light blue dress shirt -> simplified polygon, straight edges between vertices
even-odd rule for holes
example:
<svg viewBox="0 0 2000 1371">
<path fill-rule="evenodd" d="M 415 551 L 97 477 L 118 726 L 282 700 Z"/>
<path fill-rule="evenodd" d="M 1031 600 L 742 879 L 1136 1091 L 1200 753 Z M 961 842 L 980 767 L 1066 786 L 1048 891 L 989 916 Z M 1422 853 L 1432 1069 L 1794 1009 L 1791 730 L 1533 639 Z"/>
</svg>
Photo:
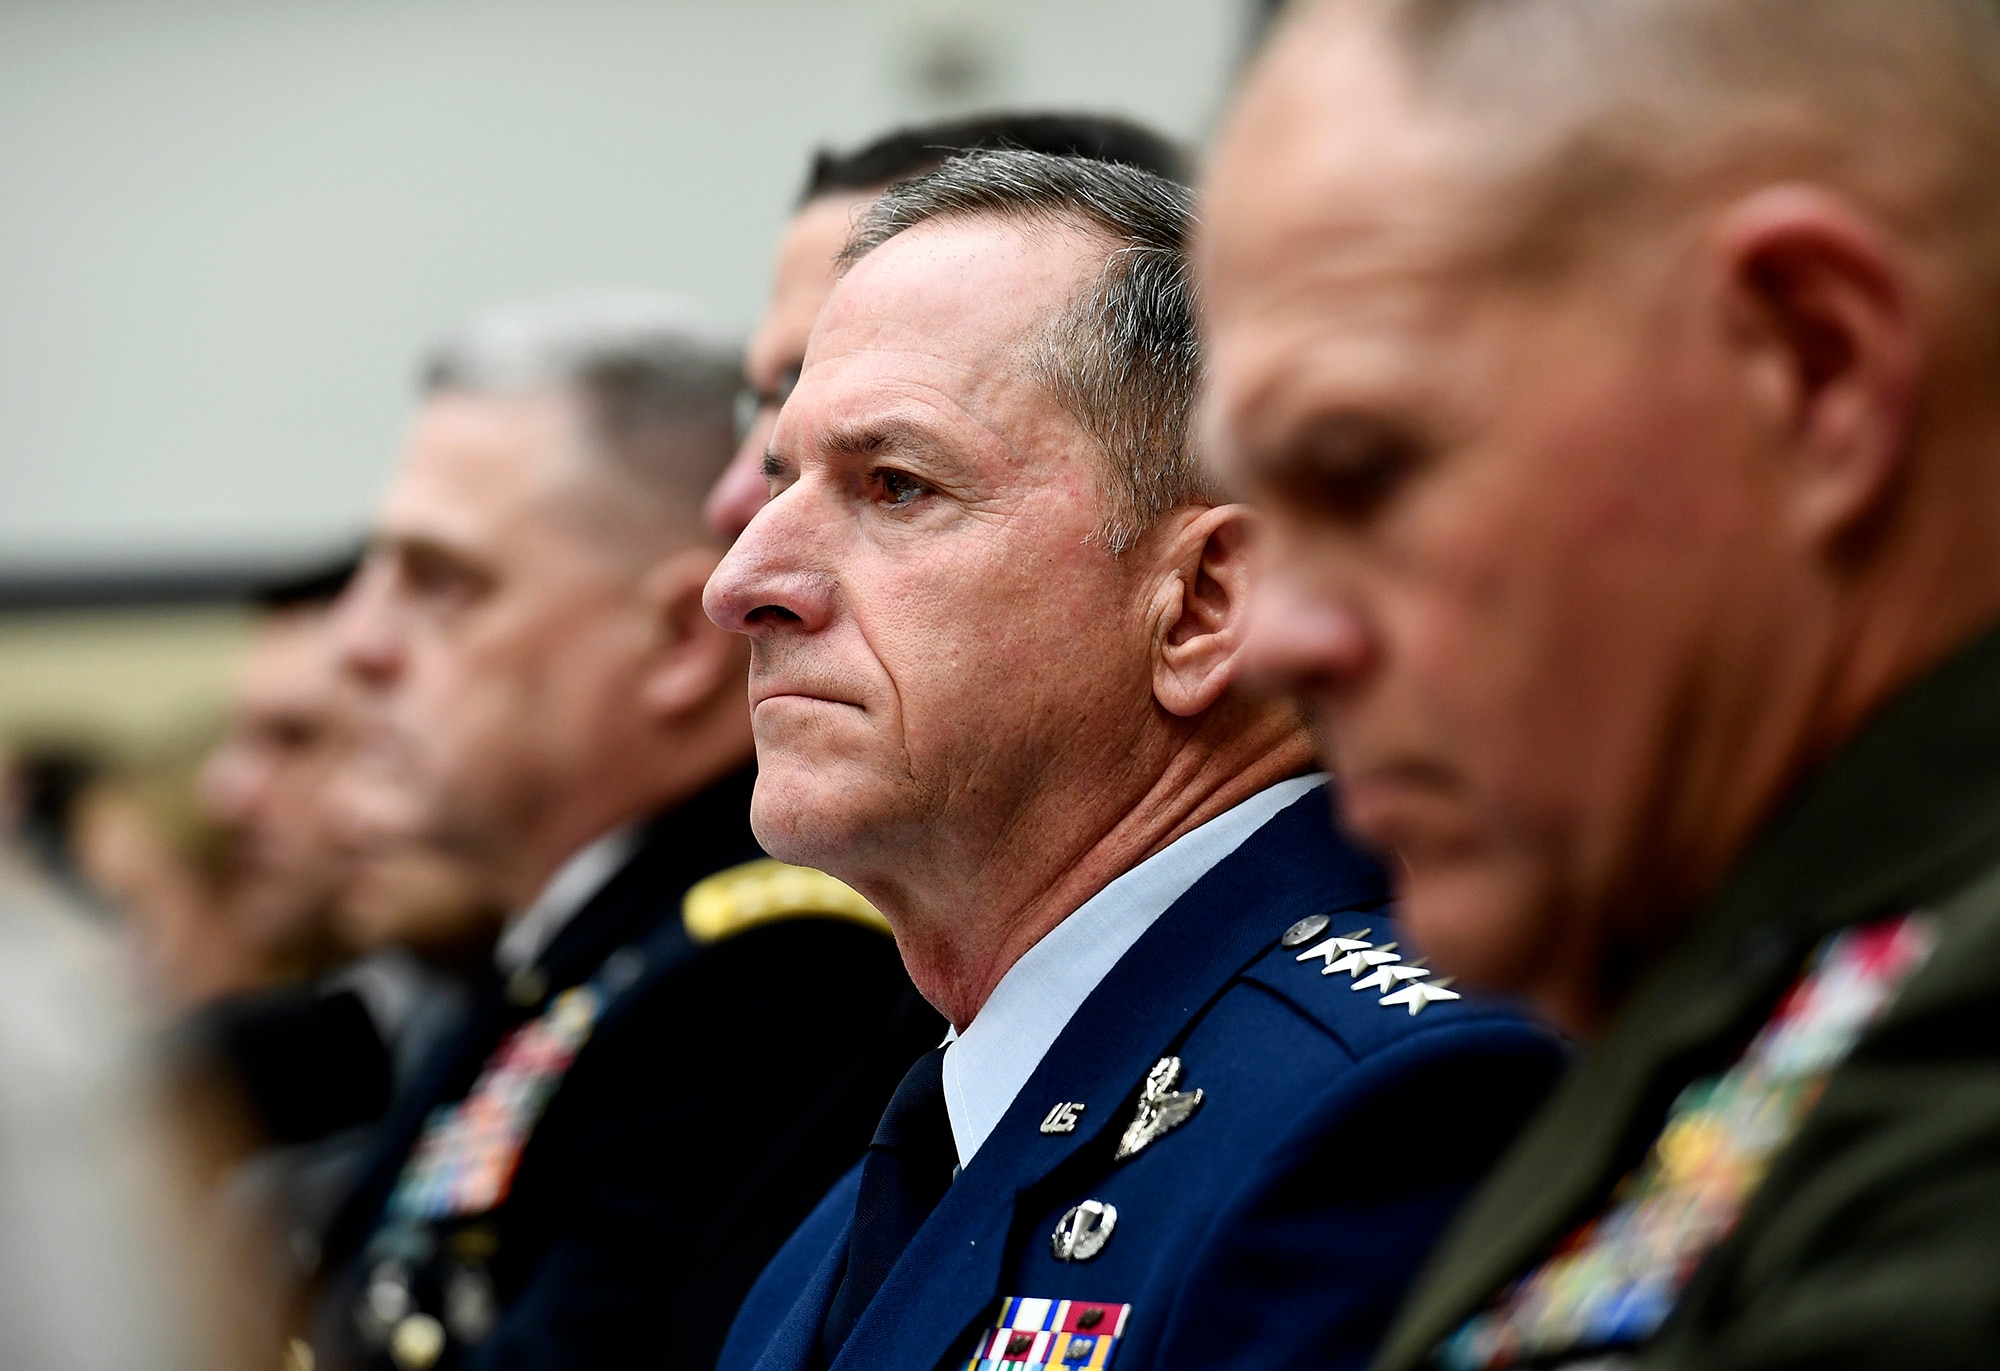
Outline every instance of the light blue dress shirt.
<svg viewBox="0 0 2000 1371">
<path fill-rule="evenodd" d="M 1329 777 L 1323 772 L 1274 784 L 1190 832 L 1109 883 L 1042 938 L 1008 970 L 963 1034 L 950 1035 L 942 1066 L 945 1100 L 961 1168 L 967 1167 L 1078 1008 L 1145 931 L 1192 886 L 1273 817 Z"/>
</svg>

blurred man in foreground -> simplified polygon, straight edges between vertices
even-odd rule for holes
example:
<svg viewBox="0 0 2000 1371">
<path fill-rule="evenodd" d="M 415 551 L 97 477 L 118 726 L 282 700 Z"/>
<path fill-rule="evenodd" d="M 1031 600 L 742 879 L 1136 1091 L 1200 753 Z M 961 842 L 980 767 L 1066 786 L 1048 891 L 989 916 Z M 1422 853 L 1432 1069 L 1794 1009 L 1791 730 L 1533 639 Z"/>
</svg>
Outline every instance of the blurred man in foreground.
<svg viewBox="0 0 2000 1371">
<path fill-rule="evenodd" d="M 708 585 L 709 613 L 750 639 L 758 775 L 753 822 L 771 851 L 839 873 L 888 915 L 915 983 L 955 1029 L 901 1084 L 862 1166 L 841 1182 L 766 1273 L 732 1331 L 725 1368 L 927 1370 L 948 1358 L 1121 1367 L 1358 1366 L 1440 1224 L 1552 1075 L 1553 1042 L 1506 1011 L 1462 1001 L 1396 952 L 1379 869 L 1333 837 L 1303 724 L 1289 704 L 1237 695 L 1250 544 L 1246 510 L 1214 502 L 1187 437 L 1198 364 L 1183 242 L 1191 223 L 1187 190 L 1143 171 L 1088 159 L 975 153 L 885 193 L 858 228 L 765 461 L 774 492 Z"/>
<path fill-rule="evenodd" d="M 340 613 L 345 658 L 367 693 L 367 743 L 382 781 L 402 791 L 381 813 L 481 869 L 511 914 L 462 1032 L 440 1049 L 330 1233 L 316 1335 L 318 1366 L 699 1366 L 741 1292 L 707 1285 L 711 1271 L 753 1270 L 811 1200 L 761 1183 L 764 1163 L 798 1139 L 816 1165 L 836 1171 L 866 1143 L 846 1077 L 854 1061 L 903 1029 L 907 983 L 877 916 L 838 882 L 764 861 L 747 825 L 752 774 L 742 646 L 704 619 L 700 591 L 717 557 L 700 530 L 699 501 L 729 456 L 737 355 L 654 301 L 613 297 L 524 307 L 482 319 L 432 355 L 407 454 L 382 506 L 371 549 Z"/>
<path fill-rule="evenodd" d="M 932 171 L 957 152 L 1001 148 L 1092 158 L 1135 166 L 1176 181 L 1187 180 L 1186 155 L 1169 140 L 1141 126 L 1114 117 L 1083 114 L 996 113 L 893 130 L 845 153 L 823 149 L 815 155 L 794 216 L 779 240 L 770 303 L 745 355 L 745 387 L 738 452 L 706 501 L 704 513 L 712 530 L 726 541 L 738 536 L 770 495 L 762 460 L 780 409 L 798 380 L 811 328 L 835 281 L 835 260 L 858 214 L 891 183 Z"/>
<path fill-rule="evenodd" d="M 0 1342 L 9 1371 L 95 1371 L 131 1367 L 151 1371 L 244 1370 L 256 1364 L 227 1338 L 215 1336 L 207 1255 L 188 1228 L 177 1158 L 142 1053 L 138 1020 L 122 995 L 114 946 L 90 911 L 75 907 L 6 836 L 0 836 L 0 1273 Z"/>
<path fill-rule="evenodd" d="M 1595 1044 L 1566 1087 L 1469 1209 L 1404 1312 L 1379 1367 L 1973 1368 L 2000 1350 L 2000 715 L 2000 236 L 2000 13 L 1958 0 L 1330 0 L 1305 11 L 1254 78 L 1218 157 L 1204 270 L 1212 313 L 1213 429 L 1228 477 L 1266 500 L 1277 529 L 1250 654 L 1313 701 L 1359 832 L 1402 858 L 1409 925 L 1445 968 L 1528 996 Z"/>
</svg>

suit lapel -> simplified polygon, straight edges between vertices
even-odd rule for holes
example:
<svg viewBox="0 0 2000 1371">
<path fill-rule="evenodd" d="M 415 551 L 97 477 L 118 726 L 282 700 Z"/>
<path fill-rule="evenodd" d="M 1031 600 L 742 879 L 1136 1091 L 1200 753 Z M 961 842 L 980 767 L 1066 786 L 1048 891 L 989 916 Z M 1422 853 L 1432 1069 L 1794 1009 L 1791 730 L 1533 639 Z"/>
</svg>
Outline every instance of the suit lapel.
<svg viewBox="0 0 2000 1371">
<path fill-rule="evenodd" d="M 828 1250 L 786 1318 L 780 1323 L 755 1364 L 753 1371 L 808 1371 L 818 1363 L 821 1332 L 845 1265 L 845 1256 L 852 1225 L 852 1214 L 841 1227 L 837 1239 Z"/>
<path fill-rule="evenodd" d="M 997 1288 L 1017 1197 L 1111 1130 L 1123 1130 L 1143 1077 L 1240 970 L 1269 949 L 1290 923 L 1308 914 L 1380 902 L 1388 895 L 1380 870 L 1333 835 L 1325 788 L 1316 788 L 1280 813 L 1208 873 L 1153 924 L 1077 1011 L 1001 1121 L 931 1216 L 861 1318 L 832 1371 L 890 1366 L 935 1366 L 1002 1292 Z M 1043 1136 L 1038 1127 L 1051 1103 L 1081 1100 L 1089 1104 L 1074 1134 Z"/>
</svg>

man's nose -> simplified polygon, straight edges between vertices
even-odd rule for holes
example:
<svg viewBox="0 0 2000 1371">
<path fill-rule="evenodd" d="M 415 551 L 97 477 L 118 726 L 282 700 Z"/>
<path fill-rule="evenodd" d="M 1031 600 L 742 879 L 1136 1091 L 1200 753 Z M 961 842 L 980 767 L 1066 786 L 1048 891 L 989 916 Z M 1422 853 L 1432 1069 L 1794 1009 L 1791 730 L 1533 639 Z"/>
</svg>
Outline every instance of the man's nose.
<svg viewBox="0 0 2000 1371">
<path fill-rule="evenodd" d="M 239 739 L 231 738 L 220 745 L 204 762 L 197 777 L 196 791 L 202 808 L 210 818 L 226 828 L 239 828 L 247 821 L 259 790 L 259 770 Z"/>
<path fill-rule="evenodd" d="M 724 629 L 756 637 L 784 630 L 815 632 L 829 622 L 836 594 L 837 578 L 819 553 L 825 531 L 803 489 L 797 484 L 758 510 L 711 576 L 704 591 L 704 609 L 711 620 Z"/>
<path fill-rule="evenodd" d="M 403 648 L 400 628 L 391 602 L 390 571 L 372 558 L 366 561 L 334 607 L 334 638 L 341 668 L 370 686 L 380 686 L 397 677 L 403 666 Z"/>
<path fill-rule="evenodd" d="M 1270 688 L 1297 693 L 1349 687 L 1361 682 L 1379 660 L 1379 644 L 1358 596 L 1348 589 L 1306 582 L 1268 559 L 1255 580 L 1245 653 L 1248 676 Z"/>
</svg>

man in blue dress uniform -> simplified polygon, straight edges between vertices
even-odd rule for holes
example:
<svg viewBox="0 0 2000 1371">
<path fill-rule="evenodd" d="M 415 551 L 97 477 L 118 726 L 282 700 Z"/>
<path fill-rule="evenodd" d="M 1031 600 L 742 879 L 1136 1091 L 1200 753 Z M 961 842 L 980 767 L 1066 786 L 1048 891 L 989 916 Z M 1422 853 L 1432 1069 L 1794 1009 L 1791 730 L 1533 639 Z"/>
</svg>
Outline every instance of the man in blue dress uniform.
<svg viewBox="0 0 2000 1371">
<path fill-rule="evenodd" d="M 773 493 L 709 582 L 708 612 L 752 641 L 751 700 L 760 767 L 751 820 L 768 851 L 839 874 L 888 916 L 916 984 L 954 1031 L 903 1080 L 862 1163 L 832 1190 L 753 1289 L 722 1356 L 728 1371 L 959 1366 L 1359 1366 L 1441 1225 L 1544 1091 L 1560 1055 L 1547 1031 L 1440 984 L 1399 941 L 1380 868 L 1333 836 L 1307 733 L 1288 704 L 1236 692 L 1252 533 L 1246 511 L 1214 497 L 1193 458 L 1187 418 L 1199 370 L 1184 244 L 1192 219 L 1185 189 L 1135 168 L 1007 150 L 973 154 L 883 195 L 857 230 L 765 459 Z"/>
</svg>

